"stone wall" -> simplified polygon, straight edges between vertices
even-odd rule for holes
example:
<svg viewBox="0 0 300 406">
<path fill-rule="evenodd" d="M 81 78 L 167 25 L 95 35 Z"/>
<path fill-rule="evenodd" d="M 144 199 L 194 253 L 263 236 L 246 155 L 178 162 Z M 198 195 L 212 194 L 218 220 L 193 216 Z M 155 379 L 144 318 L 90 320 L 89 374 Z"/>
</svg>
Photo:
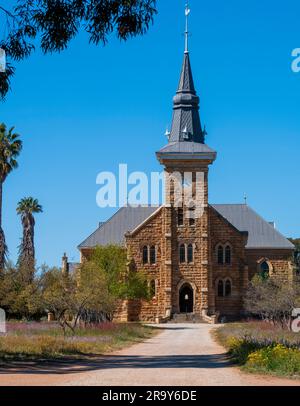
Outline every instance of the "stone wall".
<svg viewBox="0 0 300 406">
<path fill-rule="evenodd" d="M 163 279 L 162 275 L 163 269 L 164 252 L 163 247 L 163 208 L 160 208 L 144 223 L 131 233 L 126 234 L 126 245 L 128 253 L 128 259 L 137 272 L 144 272 L 149 282 L 154 281 L 156 282 L 156 296 L 149 301 L 142 301 L 136 300 L 128 302 L 128 321 L 154 321 L 158 317 L 162 317 L 164 312 L 163 304 L 164 302 Z M 143 246 L 156 246 L 156 264 L 143 264 Z"/>
<path fill-rule="evenodd" d="M 212 284 L 211 288 L 215 296 L 215 310 L 223 315 L 239 315 L 242 310 L 242 297 L 248 284 L 248 272 L 246 264 L 245 251 L 245 246 L 247 242 L 247 233 L 241 232 L 234 227 L 210 206 L 210 238 L 212 270 Z M 231 264 L 218 264 L 217 248 L 219 244 L 231 246 Z M 220 279 L 224 280 L 228 279 L 231 281 L 232 291 L 231 295 L 227 297 L 218 297 L 217 290 L 217 284 Z"/>
<path fill-rule="evenodd" d="M 270 270 L 270 276 L 276 277 L 284 280 L 288 280 L 292 281 L 294 277 L 292 262 L 293 258 L 293 251 L 289 249 L 246 249 L 246 258 L 249 268 L 249 279 L 251 280 L 254 276 L 254 275 L 260 271 L 259 266 L 261 262 L 265 261 L 269 264 Z"/>
</svg>

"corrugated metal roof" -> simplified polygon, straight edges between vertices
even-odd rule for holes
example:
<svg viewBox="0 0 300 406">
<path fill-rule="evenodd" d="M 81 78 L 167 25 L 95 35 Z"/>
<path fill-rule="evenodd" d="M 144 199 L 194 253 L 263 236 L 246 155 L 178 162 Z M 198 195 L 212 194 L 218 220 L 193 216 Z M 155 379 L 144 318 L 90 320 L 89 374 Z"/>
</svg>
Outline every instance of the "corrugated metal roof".
<svg viewBox="0 0 300 406">
<path fill-rule="evenodd" d="M 78 249 L 83 248 L 94 247 L 100 245 L 107 245 L 111 244 L 122 245 L 125 239 L 124 237 L 127 232 L 133 230 L 155 212 L 159 207 L 143 206 L 139 206 L 133 207 L 129 206 L 122 208 L 105 223 L 102 224 L 95 232 L 79 245 Z"/>
<path fill-rule="evenodd" d="M 251 208 L 247 205 L 243 204 L 219 204 L 211 206 L 226 219 L 236 228 L 240 231 L 247 231 L 249 234 L 248 241 L 246 248 L 274 248 L 292 249 L 294 248 L 293 244 L 289 241 L 269 223 L 260 216 Z"/>
<path fill-rule="evenodd" d="M 161 153 L 179 153 L 177 152 L 184 153 L 196 153 L 194 154 L 201 153 L 215 153 L 215 151 L 205 144 L 198 143 L 192 142 L 172 142 L 174 143 L 170 143 L 164 147 L 158 152 Z"/>
<path fill-rule="evenodd" d="M 271 225 L 261 217 L 252 209 L 248 206 L 243 204 L 218 204 L 212 206 L 216 211 L 236 228 L 240 231 L 247 231 L 249 234 L 248 242 L 246 248 L 255 248 L 292 249 L 295 247 Z M 114 216 L 101 226 L 89 237 L 85 241 L 79 245 L 78 249 L 85 248 L 94 247 L 98 245 L 105 245 L 112 244 L 123 245 L 126 232 L 132 231 L 154 213 L 159 207 L 143 207 L 139 206 L 137 207 L 125 207 L 119 210 Z"/>
</svg>

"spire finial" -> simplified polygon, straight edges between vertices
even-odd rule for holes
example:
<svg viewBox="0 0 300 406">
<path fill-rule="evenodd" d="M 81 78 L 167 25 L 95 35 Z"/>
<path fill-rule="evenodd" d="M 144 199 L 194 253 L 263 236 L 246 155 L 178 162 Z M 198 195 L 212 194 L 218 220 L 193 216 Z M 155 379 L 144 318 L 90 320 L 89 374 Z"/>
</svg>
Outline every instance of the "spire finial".
<svg viewBox="0 0 300 406">
<path fill-rule="evenodd" d="M 189 5 L 189 1 L 187 0 L 187 2 L 185 8 L 186 25 L 185 32 L 185 53 L 187 53 L 189 52 L 188 45 L 188 40 L 189 34 L 188 25 L 190 10 L 191 12 Z"/>
</svg>

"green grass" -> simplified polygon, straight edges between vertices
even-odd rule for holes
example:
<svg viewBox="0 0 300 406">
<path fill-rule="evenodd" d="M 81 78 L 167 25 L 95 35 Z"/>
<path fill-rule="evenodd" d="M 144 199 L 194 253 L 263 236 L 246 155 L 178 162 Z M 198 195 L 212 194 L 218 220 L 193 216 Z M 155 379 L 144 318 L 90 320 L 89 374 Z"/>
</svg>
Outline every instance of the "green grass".
<svg viewBox="0 0 300 406">
<path fill-rule="evenodd" d="M 268 374 L 287 377 L 295 377 L 300 378 L 300 336 L 299 334 L 283 330 L 270 324 L 261 322 L 247 322 L 243 323 L 231 323 L 219 328 L 214 331 L 216 340 L 225 347 L 232 359 L 246 371 L 250 372 Z"/>
<path fill-rule="evenodd" d="M 106 324 L 91 328 L 83 328 L 77 329 L 74 336 L 71 335 L 64 337 L 61 329 L 54 325 L 49 325 L 49 329 L 44 323 L 39 329 L 39 323 L 25 324 L 18 323 L 17 328 L 9 328 L 8 332 L 5 336 L 0 336 L 0 360 L 54 359 L 69 358 L 80 358 L 93 355 L 100 355 L 149 338 L 155 334 L 156 330 L 150 327 L 144 326 L 140 324 Z"/>
</svg>

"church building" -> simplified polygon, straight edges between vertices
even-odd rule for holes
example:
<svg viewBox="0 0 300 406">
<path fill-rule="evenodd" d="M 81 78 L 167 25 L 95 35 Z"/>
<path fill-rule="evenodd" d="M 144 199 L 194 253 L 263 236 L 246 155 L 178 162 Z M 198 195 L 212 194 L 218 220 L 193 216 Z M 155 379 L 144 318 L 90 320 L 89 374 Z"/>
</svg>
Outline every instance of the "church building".
<svg viewBox="0 0 300 406">
<path fill-rule="evenodd" d="M 208 197 L 209 183 L 208 174 L 218 154 L 205 143 L 206 132 L 201 123 L 199 111 L 199 99 L 194 84 L 188 47 L 188 35 L 186 29 L 186 44 L 178 89 L 174 98 L 172 127 L 168 139 L 168 144 L 156 153 L 157 158 L 169 176 L 165 188 L 165 204 L 160 207 L 123 207 L 106 222 L 101 224 L 88 238 L 79 245 L 82 261 L 90 256 L 95 247 L 113 244 L 124 246 L 127 250 L 130 261 L 137 271 L 146 272 L 153 296 L 152 301 L 124 301 L 117 310 L 116 318 L 123 321 L 138 321 L 161 322 L 183 314 L 213 323 L 221 316 L 231 318 L 243 315 L 243 297 L 250 281 L 258 272 L 282 278 L 287 281 L 293 279 L 293 270 L 292 261 L 294 246 L 281 234 L 277 231 L 273 223 L 267 222 L 246 204 L 211 204 Z M 182 180 L 185 173 L 191 174 L 191 189 L 193 194 L 200 189 L 201 200 L 196 200 L 195 206 L 176 204 L 173 173 L 182 174 Z"/>
</svg>

